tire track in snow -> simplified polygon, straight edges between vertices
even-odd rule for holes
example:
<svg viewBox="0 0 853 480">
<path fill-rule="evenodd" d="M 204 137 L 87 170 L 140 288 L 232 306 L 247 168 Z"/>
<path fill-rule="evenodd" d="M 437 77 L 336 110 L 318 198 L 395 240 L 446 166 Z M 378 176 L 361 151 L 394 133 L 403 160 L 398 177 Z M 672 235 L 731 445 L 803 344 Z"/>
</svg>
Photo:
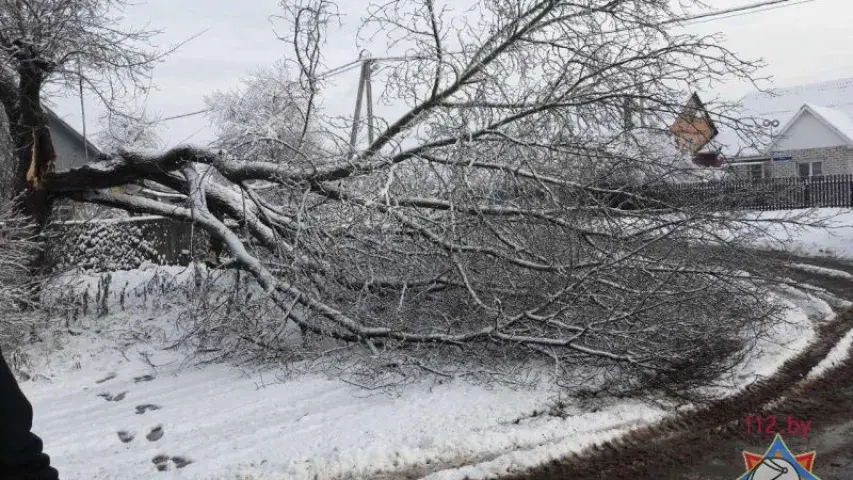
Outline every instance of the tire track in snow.
<svg viewBox="0 0 853 480">
<path fill-rule="evenodd" d="M 742 421 L 746 414 L 774 415 L 784 412 L 798 418 L 818 419 L 824 425 L 853 417 L 853 386 L 849 383 L 853 374 L 853 359 L 848 355 L 836 366 L 827 368 L 822 375 L 811 379 L 806 377 L 826 362 L 853 330 L 853 308 L 842 310 L 831 322 L 819 327 L 818 339 L 796 358 L 789 360 L 778 373 L 753 385 L 744 391 L 710 406 L 665 420 L 656 425 L 634 431 L 620 438 L 524 472 L 505 476 L 500 478 L 519 480 L 582 480 L 586 479 L 705 478 L 701 469 L 686 467 L 686 458 L 695 466 L 716 454 L 731 455 L 732 450 L 720 446 L 727 440 L 745 440 L 746 434 Z M 845 283 L 842 293 L 849 291 L 851 284 L 845 275 L 829 275 Z"/>
</svg>

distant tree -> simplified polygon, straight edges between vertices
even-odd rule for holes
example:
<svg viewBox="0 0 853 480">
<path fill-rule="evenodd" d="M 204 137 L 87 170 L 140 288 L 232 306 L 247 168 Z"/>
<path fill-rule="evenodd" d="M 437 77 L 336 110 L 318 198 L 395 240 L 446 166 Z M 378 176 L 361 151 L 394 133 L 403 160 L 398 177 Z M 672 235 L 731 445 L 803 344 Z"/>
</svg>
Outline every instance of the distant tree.
<svg viewBox="0 0 853 480">
<path fill-rule="evenodd" d="M 95 140 L 101 150 L 109 152 L 120 150 L 155 150 L 164 148 L 164 144 L 157 130 L 160 124 L 158 118 L 153 118 L 144 111 L 127 113 L 109 110 L 98 119 L 102 129 L 96 134 Z"/>
<path fill-rule="evenodd" d="M 225 149 L 235 156 L 261 161 L 278 162 L 285 160 L 297 160 L 310 148 L 311 136 L 317 133 L 313 131 L 304 131 L 308 105 L 307 96 L 296 79 L 291 78 L 286 62 L 279 62 L 270 68 L 260 69 L 243 79 L 240 88 L 224 91 L 217 91 L 205 98 L 217 139 L 213 147 Z"/>
</svg>

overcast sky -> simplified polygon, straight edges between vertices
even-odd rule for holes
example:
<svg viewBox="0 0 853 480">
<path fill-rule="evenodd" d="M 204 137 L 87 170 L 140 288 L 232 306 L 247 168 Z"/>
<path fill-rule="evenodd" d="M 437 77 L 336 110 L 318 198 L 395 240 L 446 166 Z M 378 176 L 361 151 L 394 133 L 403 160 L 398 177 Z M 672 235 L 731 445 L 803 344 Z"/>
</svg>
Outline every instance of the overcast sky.
<svg viewBox="0 0 853 480">
<path fill-rule="evenodd" d="M 288 52 L 287 45 L 275 38 L 270 16 L 279 13 L 276 0 L 147 0 L 129 8 L 128 19 L 137 26 L 147 24 L 164 32 L 157 40 L 160 45 L 176 44 L 199 32 L 206 32 L 179 49 L 156 68 L 154 80 L 158 89 L 150 96 L 147 107 L 150 111 L 166 117 L 197 111 L 204 107 L 203 97 L 216 90 L 236 87 L 242 77 L 254 69 L 270 65 Z M 748 59 L 762 59 L 769 65 L 762 74 L 774 77 L 775 85 L 784 86 L 853 76 L 853 3 L 849 0 L 815 0 L 807 3 L 693 25 L 689 29 L 703 33 L 723 32 L 728 47 Z M 325 53 L 327 63 L 332 67 L 356 59 L 360 48 L 354 41 L 353 27 L 368 0 L 341 0 L 340 4 L 349 28 L 331 30 L 329 44 Z M 204 144 L 214 137 L 202 115 L 169 122 L 162 133 L 167 146 L 182 143 Z M 335 113 L 350 112 L 353 108 L 358 76 L 357 69 L 335 78 L 336 83 L 324 101 L 325 109 Z M 79 98 L 56 98 L 56 111 L 74 127 L 83 128 Z M 98 127 L 96 121 L 100 109 L 94 101 L 86 101 L 87 134 L 91 135 Z M 718 94 L 734 99 L 747 92 L 748 85 L 732 84 L 724 86 Z M 715 7 L 721 9 L 754 3 L 756 0 L 706 0 Z M 372 51 L 373 56 L 383 55 L 382 51 Z"/>
</svg>

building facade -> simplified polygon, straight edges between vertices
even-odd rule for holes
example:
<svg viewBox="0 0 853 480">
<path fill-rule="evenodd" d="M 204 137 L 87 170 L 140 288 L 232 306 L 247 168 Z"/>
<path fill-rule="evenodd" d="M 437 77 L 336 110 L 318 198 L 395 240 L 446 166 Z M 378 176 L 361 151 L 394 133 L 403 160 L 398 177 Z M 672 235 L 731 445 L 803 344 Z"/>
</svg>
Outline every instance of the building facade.
<svg viewBox="0 0 853 480">
<path fill-rule="evenodd" d="M 745 179 L 793 177 L 808 178 L 840 174 L 853 174 L 853 79 L 842 79 L 835 81 L 796 86 L 755 93 L 742 98 L 740 115 L 758 133 L 748 141 L 734 128 L 720 128 L 720 133 L 705 148 L 722 158 L 727 177 Z"/>
</svg>

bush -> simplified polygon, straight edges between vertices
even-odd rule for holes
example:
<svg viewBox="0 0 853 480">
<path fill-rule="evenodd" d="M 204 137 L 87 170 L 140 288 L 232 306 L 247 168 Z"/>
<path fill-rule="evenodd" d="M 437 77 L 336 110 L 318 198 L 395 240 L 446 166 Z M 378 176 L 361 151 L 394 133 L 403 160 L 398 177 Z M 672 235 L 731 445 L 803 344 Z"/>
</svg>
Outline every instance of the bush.
<svg viewBox="0 0 853 480">
<path fill-rule="evenodd" d="M 39 246 L 35 233 L 35 226 L 26 219 L 16 214 L 12 202 L 8 201 L 0 204 L 0 266 L 0 310 L 3 314 L 0 318 L 0 347 L 8 348 L 17 346 L 29 331 L 28 315 L 32 309 L 36 292 L 40 281 L 39 277 L 34 277 L 30 267 L 39 253 Z"/>
</svg>

